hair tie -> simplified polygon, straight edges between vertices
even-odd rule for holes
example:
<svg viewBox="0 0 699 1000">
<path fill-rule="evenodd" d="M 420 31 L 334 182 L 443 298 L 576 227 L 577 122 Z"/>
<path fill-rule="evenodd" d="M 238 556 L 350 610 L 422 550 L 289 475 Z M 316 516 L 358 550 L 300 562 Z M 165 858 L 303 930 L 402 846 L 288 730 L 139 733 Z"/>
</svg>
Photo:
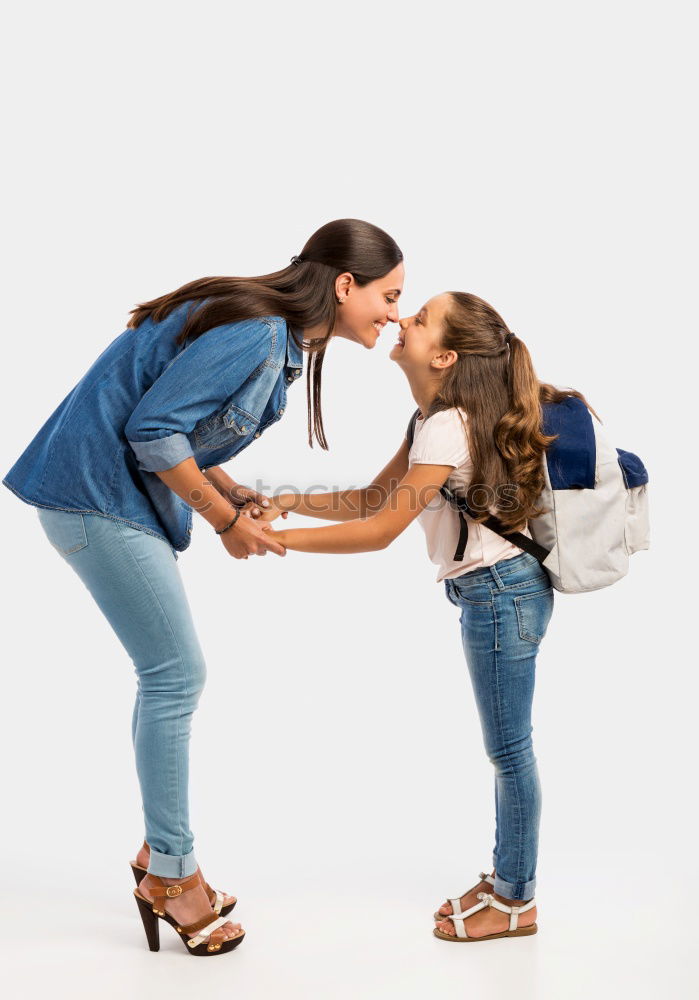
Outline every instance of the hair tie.
<svg viewBox="0 0 699 1000">
<path fill-rule="evenodd" d="M 514 332 L 508 332 L 505 337 L 505 344 L 509 345 L 511 340 L 516 336 Z"/>
<path fill-rule="evenodd" d="M 295 255 L 291 257 L 291 264 L 294 265 L 298 264 L 302 262 L 303 262 L 302 259 L 299 255 Z"/>
</svg>

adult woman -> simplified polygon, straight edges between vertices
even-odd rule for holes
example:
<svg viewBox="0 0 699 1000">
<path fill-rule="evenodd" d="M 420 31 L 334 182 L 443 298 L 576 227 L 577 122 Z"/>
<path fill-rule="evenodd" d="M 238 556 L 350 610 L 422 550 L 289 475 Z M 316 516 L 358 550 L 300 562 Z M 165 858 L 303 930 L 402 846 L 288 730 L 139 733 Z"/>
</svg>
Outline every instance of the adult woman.
<svg viewBox="0 0 699 1000">
<path fill-rule="evenodd" d="M 214 527 L 228 553 L 238 559 L 269 551 L 283 555 L 284 549 L 266 535 L 269 527 L 239 514 L 250 498 L 264 506 L 266 499 L 234 482 L 219 466 L 257 438 L 284 414 L 287 387 L 301 374 L 304 350 L 309 354 L 307 387 L 309 440 L 327 448 L 320 403 L 322 361 L 330 338 L 340 336 L 372 349 L 385 323 L 398 320 L 396 305 L 403 283 L 402 253 L 390 236 L 370 223 L 346 218 L 326 224 L 309 238 L 300 255 L 280 271 L 253 278 L 204 278 L 136 308 L 127 328 L 102 353 L 33 439 L 2 482 L 24 501 L 36 506 L 49 541 L 80 576 L 132 659 L 139 681 L 132 730 L 147 835 L 134 866 L 148 869 L 136 892 L 151 949 L 157 948 L 157 916 L 174 924 L 191 953 L 212 955 L 232 949 L 242 938 L 242 929 L 217 915 L 236 904 L 210 889 L 195 861 L 188 812 L 188 753 L 191 719 L 203 686 L 206 669 L 175 560 L 191 541 L 193 507 Z"/>
<path fill-rule="evenodd" d="M 420 413 L 414 424 L 414 442 L 406 439 L 369 487 L 342 494 L 278 495 L 261 517 L 266 522 L 287 511 L 349 523 L 317 528 L 277 531 L 273 537 L 289 549 L 320 553 L 353 553 L 386 548 L 418 515 L 426 534 L 429 557 L 439 566 L 438 580 L 444 583 L 447 598 L 460 609 L 462 642 L 476 698 L 486 751 L 495 771 L 496 827 L 492 874 L 481 873 L 481 882 L 439 907 L 434 933 L 442 940 L 463 942 L 536 933 L 537 912 L 534 899 L 541 801 L 539 780 L 531 736 L 531 714 L 537 653 L 553 612 L 553 590 L 547 572 L 534 557 L 481 523 L 494 513 L 506 530 L 530 536 L 526 522 L 539 514 L 538 499 L 543 486 L 542 455 L 553 439 L 542 432 L 541 401 L 558 401 L 579 393 L 538 382 L 525 342 L 515 336 L 494 308 L 475 295 L 449 291 L 431 299 L 414 316 L 401 319 L 399 336 L 390 356 L 404 371 Z M 468 535 L 464 541 L 456 513 L 438 497 L 443 485 L 466 498 L 476 517 L 467 517 Z"/>
</svg>

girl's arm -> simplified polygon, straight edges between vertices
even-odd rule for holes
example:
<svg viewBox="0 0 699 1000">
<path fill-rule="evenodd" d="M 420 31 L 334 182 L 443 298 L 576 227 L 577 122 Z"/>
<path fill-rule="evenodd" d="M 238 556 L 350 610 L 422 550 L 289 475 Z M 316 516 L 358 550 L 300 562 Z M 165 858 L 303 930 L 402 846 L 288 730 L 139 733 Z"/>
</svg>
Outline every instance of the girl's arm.
<svg viewBox="0 0 699 1000">
<path fill-rule="evenodd" d="M 274 541 L 281 543 L 285 548 L 306 552 L 343 554 L 375 551 L 386 548 L 438 495 L 438 491 L 450 475 L 454 466 L 415 464 L 406 473 L 390 495 L 389 499 L 378 512 L 363 520 L 354 520 L 353 523 L 306 529 L 287 529 L 269 532 Z"/>
<path fill-rule="evenodd" d="M 381 510 L 408 470 L 408 444 L 405 438 L 398 451 L 367 487 L 339 492 L 298 494 L 286 493 L 272 498 L 270 515 L 262 514 L 263 519 L 273 520 L 279 512 L 291 511 L 297 514 L 328 520 L 344 522 L 366 517 Z"/>
</svg>

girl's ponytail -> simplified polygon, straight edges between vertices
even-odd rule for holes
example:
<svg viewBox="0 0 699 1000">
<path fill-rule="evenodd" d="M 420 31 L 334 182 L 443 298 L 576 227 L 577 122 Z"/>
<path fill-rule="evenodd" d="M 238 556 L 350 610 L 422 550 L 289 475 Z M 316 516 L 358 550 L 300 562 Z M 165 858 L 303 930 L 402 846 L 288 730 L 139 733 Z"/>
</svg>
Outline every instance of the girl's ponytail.
<svg viewBox="0 0 699 1000">
<path fill-rule="evenodd" d="M 505 339 L 509 339 L 509 355 L 507 367 L 507 383 L 509 407 L 495 426 L 493 434 L 494 443 L 505 461 L 511 483 L 516 487 L 516 496 L 511 498 L 516 500 L 516 508 L 528 510 L 527 518 L 518 527 L 525 526 L 526 520 L 540 511 L 535 502 L 544 488 L 543 456 L 546 449 L 556 438 L 543 433 L 541 426 L 540 384 L 527 346 L 518 336 L 508 334 Z"/>
<path fill-rule="evenodd" d="M 562 390 L 538 380 L 527 345 L 509 329 L 503 319 L 487 302 L 472 294 L 449 292 L 451 302 L 445 317 L 441 345 L 457 353 L 457 362 L 446 371 L 432 409 L 460 406 L 468 415 L 467 434 L 474 469 L 466 500 L 482 522 L 493 512 L 509 530 L 520 530 L 543 510 L 538 504 L 544 484 L 543 456 L 555 437 L 542 433 L 542 402 L 558 402 L 575 395 L 594 413 L 582 394 L 573 389 Z"/>
</svg>

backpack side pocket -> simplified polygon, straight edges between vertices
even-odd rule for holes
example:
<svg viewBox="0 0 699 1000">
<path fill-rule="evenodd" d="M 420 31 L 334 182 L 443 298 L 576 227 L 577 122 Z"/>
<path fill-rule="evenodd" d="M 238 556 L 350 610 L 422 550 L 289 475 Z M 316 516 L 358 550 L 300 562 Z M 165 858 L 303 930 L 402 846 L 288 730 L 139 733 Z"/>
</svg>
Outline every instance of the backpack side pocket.
<svg viewBox="0 0 699 1000">
<path fill-rule="evenodd" d="M 625 542 L 629 555 L 637 551 L 646 550 L 650 548 L 650 535 L 648 493 L 648 474 L 640 457 L 621 449 L 617 449 L 619 464 L 621 468 L 627 492 L 624 533 Z"/>
</svg>

